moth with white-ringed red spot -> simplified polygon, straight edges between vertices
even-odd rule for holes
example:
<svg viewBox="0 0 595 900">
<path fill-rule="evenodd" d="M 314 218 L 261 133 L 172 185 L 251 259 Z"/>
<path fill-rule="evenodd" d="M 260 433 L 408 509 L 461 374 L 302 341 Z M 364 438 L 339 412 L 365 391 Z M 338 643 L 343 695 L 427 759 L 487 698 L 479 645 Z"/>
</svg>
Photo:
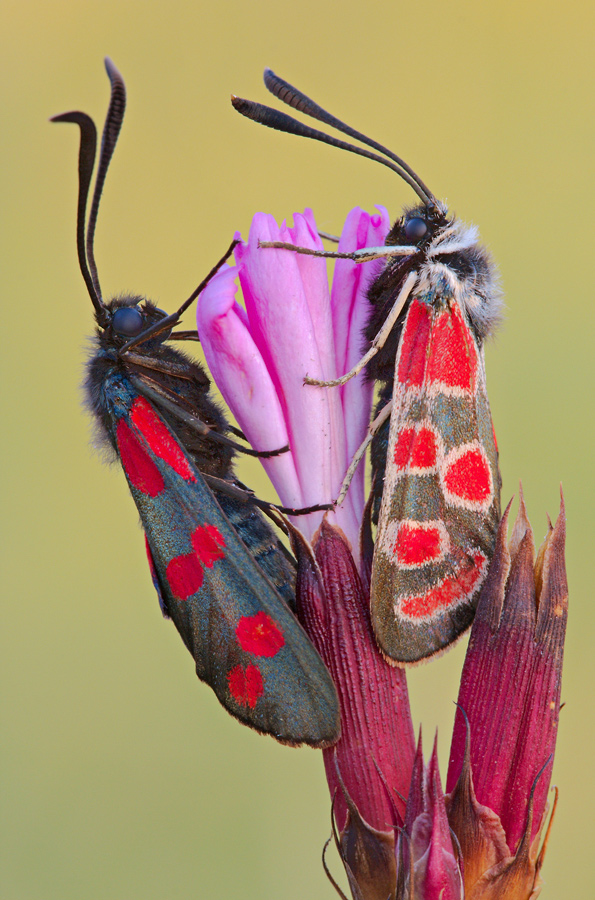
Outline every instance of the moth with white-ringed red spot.
<svg viewBox="0 0 595 900">
<path fill-rule="evenodd" d="M 368 248 L 349 254 L 314 251 L 279 243 L 263 245 L 329 257 L 350 258 L 357 262 L 386 258 L 385 266 L 369 289 L 371 313 L 366 335 L 366 354 L 352 371 L 325 386 L 342 384 L 364 367 L 379 386 L 380 400 L 370 435 L 354 459 L 337 502 L 341 502 L 355 466 L 371 442 L 372 472 L 370 518 L 378 525 L 371 574 L 371 618 L 378 645 L 389 661 L 401 666 L 428 659 L 452 644 L 470 625 L 493 550 L 500 513 L 500 479 L 497 447 L 487 398 L 483 346 L 500 318 L 501 298 L 493 266 L 474 229 L 457 220 L 401 158 L 333 116 L 268 69 L 264 85 L 283 102 L 375 149 L 375 153 L 314 129 L 274 109 L 233 96 L 232 103 L 240 113 L 268 127 L 315 139 L 378 161 L 397 172 L 413 189 L 422 203 L 403 212 L 388 234 L 384 247 Z"/>
<path fill-rule="evenodd" d="M 97 325 L 85 386 L 87 404 L 93 414 L 101 440 L 122 465 L 144 529 L 151 572 L 164 615 L 172 619 L 194 659 L 198 676 L 210 685 L 225 708 L 240 721 L 289 745 L 329 746 L 340 734 L 338 700 L 331 676 L 289 607 L 294 603 L 295 564 L 259 510 L 259 505 L 274 516 L 274 509 L 254 497 L 234 478 L 233 457 L 236 450 L 263 456 L 275 455 L 286 448 L 257 452 L 238 444 L 228 435 L 235 432 L 209 394 L 210 381 L 201 366 L 170 345 L 168 340 L 190 338 L 187 332 L 171 332 L 182 315 L 233 251 L 236 241 L 181 307 L 169 316 L 143 297 L 122 295 L 104 303 L 94 256 L 94 232 L 104 181 L 122 123 L 126 101 L 123 78 L 110 60 L 105 61 L 112 88 L 88 223 L 85 213 L 96 156 L 96 128 L 90 116 L 78 111 L 56 116 L 53 121 L 75 123 L 80 130 L 77 244 L 79 263 L 94 309 Z"/>
</svg>

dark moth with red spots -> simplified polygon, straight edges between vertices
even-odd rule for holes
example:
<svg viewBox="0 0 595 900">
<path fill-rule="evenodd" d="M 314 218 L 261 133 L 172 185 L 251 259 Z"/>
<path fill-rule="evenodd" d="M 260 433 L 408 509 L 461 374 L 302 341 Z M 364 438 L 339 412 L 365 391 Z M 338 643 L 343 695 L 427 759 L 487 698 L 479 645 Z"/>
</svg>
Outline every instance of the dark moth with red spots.
<svg viewBox="0 0 595 900">
<path fill-rule="evenodd" d="M 89 116 L 80 112 L 65 113 L 53 120 L 78 124 L 81 133 L 77 233 L 79 264 L 95 309 L 97 327 L 86 382 L 87 401 L 97 423 L 100 436 L 120 461 L 141 518 L 152 575 L 164 615 L 172 619 L 194 659 L 198 676 L 209 684 L 228 711 L 242 722 L 287 744 L 329 745 L 338 739 L 340 730 L 337 693 L 325 666 L 291 610 L 294 603 L 295 563 L 259 509 L 259 502 L 235 480 L 232 464 L 236 449 L 252 452 L 229 437 L 234 431 L 209 395 L 210 382 L 201 366 L 170 345 L 172 339 L 190 338 L 187 332 L 171 332 L 181 316 L 232 251 L 234 244 L 178 311 L 169 316 L 139 296 L 121 296 L 104 303 L 93 251 L 95 225 L 103 184 L 124 116 L 125 88 L 120 74 L 108 59 L 106 65 L 112 88 L 89 219 L 86 226 L 86 207 L 95 160 L 96 128 Z"/>
<path fill-rule="evenodd" d="M 369 376 L 379 384 L 380 400 L 369 438 L 356 455 L 337 503 L 341 503 L 353 470 L 368 443 L 372 444 L 372 489 L 368 515 L 377 528 L 371 572 L 371 618 L 378 645 L 389 661 L 403 666 L 429 658 L 453 643 L 471 624 L 480 591 L 494 548 L 500 513 L 500 480 L 497 449 L 486 390 L 483 343 L 500 318 L 500 296 L 491 261 L 474 229 L 457 220 L 400 157 L 333 116 L 291 85 L 266 69 L 265 86 L 283 102 L 373 148 L 375 153 L 318 131 L 276 110 L 236 97 L 231 100 L 238 111 L 261 124 L 336 146 L 378 161 L 397 172 L 414 190 L 422 204 L 405 211 L 389 232 L 383 247 L 367 248 L 348 254 L 312 251 L 286 244 L 263 244 L 319 255 L 365 261 L 384 258 L 385 266 L 369 289 L 371 316 L 365 335 L 365 354 L 356 368 L 335 382 L 308 382 L 314 385 L 340 385 L 366 366 Z"/>
</svg>

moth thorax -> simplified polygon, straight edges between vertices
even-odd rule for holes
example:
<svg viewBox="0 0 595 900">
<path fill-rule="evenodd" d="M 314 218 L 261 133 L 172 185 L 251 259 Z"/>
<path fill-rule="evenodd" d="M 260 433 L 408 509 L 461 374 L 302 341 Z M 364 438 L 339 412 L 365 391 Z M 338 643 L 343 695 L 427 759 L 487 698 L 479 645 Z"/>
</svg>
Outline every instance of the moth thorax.
<svg viewBox="0 0 595 900">
<path fill-rule="evenodd" d="M 428 249 L 426 258 L 420 269 L 420 290 L 428 292 L 431 298 L 440 296 L 444 299 L 452 298 L 459 304 L 480 342 L 492 332 L 500 321 L 502 304 L 497 274 L 489 253 L 479 242 L 476 228 L 454 220 L 448 227 L 437 233 Z"/>
</svg>

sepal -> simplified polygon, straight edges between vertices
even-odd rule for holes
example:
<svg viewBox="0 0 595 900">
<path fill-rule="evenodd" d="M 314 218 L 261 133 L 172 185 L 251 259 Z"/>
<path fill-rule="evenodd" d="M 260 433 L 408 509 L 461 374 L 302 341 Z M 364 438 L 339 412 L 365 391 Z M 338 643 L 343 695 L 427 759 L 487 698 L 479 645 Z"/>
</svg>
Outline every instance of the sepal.
<svg viewBox="0 0 595 900">
<path fill-rule="evenodd" d="M 296 590 L 298 617 L 327 666 L 337 688 L 342 721 L 350 723 L 333 750 L 324 750 L 325 766 L 331 794 L 337 791 L 336 816 L 340 829 L 346 827 L 347 807 L 337 776 L 335 754 L 347 791 L 363 817 L 374 828 L 385 832 L 399 823 L 398 816 L 403 816 L 414 754 L 414 738 L 404 672 L 388 665 L 379 653 L 372 633 L 365 592 L 347 540 L 341 529 L 324 519 L 310 547 L 302 536 L 294 537 L 293 548 L 298 564 L 297 586 Z M 394 803 L 387 796 L 384 783 L 396 791 Z M 390 709 L 390 717 L 383 713 Z"/>
<path fill-rule="evenodd" d="M 481 594 L 464 665 L 452 743 L 448 782 L 447 808 L 452 829 L 457 835 L 464 861 L 465 896 L 470 900 L 526 900 L 537 897 L 541 883 L 539 875 L 548 839 L 539 844 L 544 825 L 560 707 L 561 675 L 568 595 L 564 558 L 565 518 L 563 499 L 556 525 L 549 524 L 545 540 L 535 556 L 533 535 L 521 493 L 519 510 L 509 543 L 506 537 L 510 503 L 498 529 L 495 553 Z"/>
<path fill-rule="evenodd" d="M 378 830 L 369 825 L 361 815 L 346 789 L 336 763 L 337 778 L 348 810 L 346 823 L 338 838 L 334 829 L 337 848 L 344 865 L 354 900 L 383 900 L 394 897 L 396 888 L 396 868 L 394 832 Z"/>
</svg>

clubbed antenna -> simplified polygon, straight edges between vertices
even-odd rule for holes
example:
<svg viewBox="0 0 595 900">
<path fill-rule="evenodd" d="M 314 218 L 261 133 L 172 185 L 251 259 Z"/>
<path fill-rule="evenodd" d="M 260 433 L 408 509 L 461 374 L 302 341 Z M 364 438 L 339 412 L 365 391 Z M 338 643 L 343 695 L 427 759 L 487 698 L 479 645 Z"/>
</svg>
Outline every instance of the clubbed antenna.
<svg viewBox="0 0 595 900">
<path fill-rule="evenodd" d="M 379 151 L 380 156 L 305 125 L 292 117 L 264 105 L 233 96 L 232 103 L 235 109 L 243 115 L 263 125 L 282 131 L 317 140 L 374 160 L 390 168 L 408 183 L 425 205 L 440 208 L 437 200 L 418 175 L 399 157 L 377 142 L 347 125 L 329 113 L 304 94 L 276 75 L 270 69 L 266 69 L 264 75 L 265 85 L 276 97 L 293 108 L 322 122 Z"/>
<path fill-rule="evenodd" d="M 100 200 L 107 172 L 119 135 L 124 115 L 126 102 L 126 91 L 123 79 L 119 71 L 110 59 L 106 57 L 105 62 L 105 67 L 111 83 L 111 95 L 110 102 L 103 131 L 101 149 L 95 186 L 87 230 L 86 248 L 89 265 L 97 293 L 101 296 L 96 264 L 94 256 L 94 237 Z"/>
<path fill-rule="evenodd" d="M 94 255 L 94 236 L 100 200 L 106 175 L 120 131 L 124 115 L 126 96 L 124 81 L 114 64 L 106 57 L 105 64 L 112 87 L 110 103 L 103 131 L 100 157 L 88 224 L 86 227 L 86 211 L 92 175 L 96 157 L 97 135 L 96 127 L 90 116 L 78 110 L 53 117 L 51 122 L 67 122 L 76 124 L 80 127 L 79 171 L 79 190 L 77 212 L 77 249 L 80 268 L 96 312 L 98 324 L 103 327 L 108 324 L 109 319 L 103 300 Z"/>
</svg>

